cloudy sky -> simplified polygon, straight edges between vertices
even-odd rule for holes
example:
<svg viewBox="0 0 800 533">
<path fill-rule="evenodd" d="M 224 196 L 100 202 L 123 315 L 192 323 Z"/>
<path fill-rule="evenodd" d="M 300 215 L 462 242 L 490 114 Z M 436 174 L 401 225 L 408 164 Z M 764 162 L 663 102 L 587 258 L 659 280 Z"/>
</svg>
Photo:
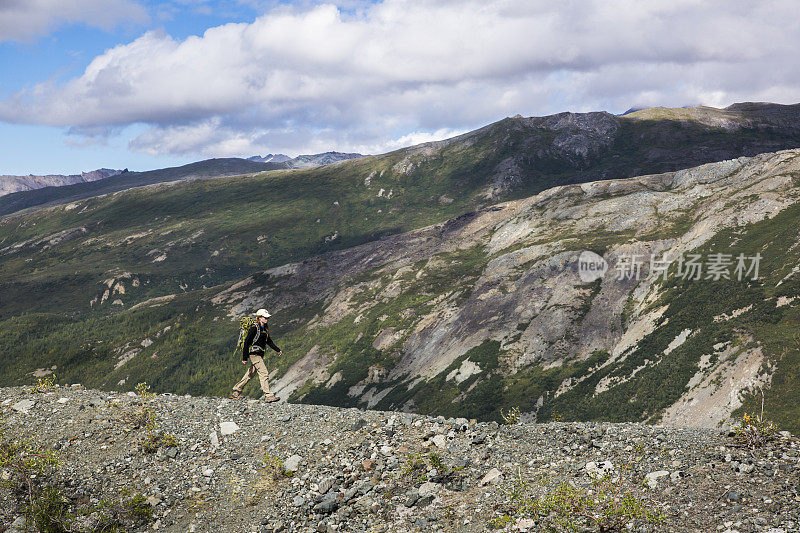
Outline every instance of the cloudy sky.
<svg viewBox="0 0 800 533">
<path fill-rule="evenodd" d="M 565 111 L 605 110 L 618 114 L 632 107 L 703 105 L 722 107 L 738 101 L 800 102 L 800 4 L 795 0 L 745 1 L 653 0 L 405 0 L 318 2 L 302 0 L 293 3 L 265 0 L 0 0 L 0 174 L 69 173 L 103 167 L 144 170 L 208 158 L 272 153 L 301 154 L 331 150 L 375 153 L 457 134 L 518 113 L 529 116 Z"/>
</svg>

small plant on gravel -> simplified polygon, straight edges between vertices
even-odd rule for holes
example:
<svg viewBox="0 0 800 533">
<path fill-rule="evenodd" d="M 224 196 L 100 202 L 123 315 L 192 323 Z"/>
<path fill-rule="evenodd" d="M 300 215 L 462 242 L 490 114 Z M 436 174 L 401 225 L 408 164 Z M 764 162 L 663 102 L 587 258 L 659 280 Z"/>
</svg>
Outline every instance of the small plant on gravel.
<svg viewBox="0 0 800 533">
<path fill-rule="evenodd" d="M 444 471 L 447 467 L 442 459 L 440 454 L 436 452 L 432 452 L 428 454 L 428 458 L 431 465 L 435 469 L 440 472 Z"/>
<path fill-rule="evenodd" d="M 55 384 L 56 378 L 55 373 L 45 377 L 38 378 L 37 383 L 32 386 L 32 388 L 28 390 L 31 394 L 36 393 L 42 393 L 47 392 L 55 388 Z"/>
<path fill-rule="evenodd" d="M 0 483 L 0 485 L 24 492 L 29 505 L 33 504 L 34 495 L 38 489 L 40 480 L 51 470 L 58 466 L 58 459 L 54 451 L 36 447 L 30 441 L 10 441 L 4 438 L 2 431 L 0 431 L 0 468 L 9 473 L 8 478 Z"/>
<path fill-rule="evenodd" d="M 120 532 L 139 528 L 152 520 L 152 509 L 141 494 L 128 499 L 124 490 L 119 493 L 125 497 L 111 503 L 102 501 L 96 505 L 92 504 L 79 505 L 67 496 L 67 489 L 56 474 L 59 461 L 54 451 L 34 446 L 30 441 L 8 440 L 0 429 L 0 470 L 6 472 L 0 485 L 8 489 L 8 494 L 26 518 L 27 526 L 35 526 L 37 531 L 52 533 L 79 531 L 90 533 L 111 532 Z"/>
<path fill-rule="evenodd" d="M 738 425 L 734 427 L 734 441 L 739 446 L 748 448 L 752 451 L 767 444 L 769 441 L 773 440 L 777 432 L 777 427 L 770 421 L 764 420 L 764 393 L 761 389 L 761 411 L 759 415 L 753 416 L 747 413 L 744 413 L 741 420 Z"/>
<path fill-rule="evenodd" d="M 152 506 L 148 503 L 146 498 L 141 494 L 137 494 L 123 503 L 123 510 L 127 517 L 133 522 L 137 524 L 148 523 L 153 520 L 153 511 Z"/>
<path fill-rule="evenodd" d="M 518 406 L 513 406 L 507 411 L 501 410 L 501 416 L 505 424 L 510 425 L 519 423 L 521 414 Z"/>
<path fill-rule="evenodd" d="M 142 443 L 142 449 L 147 453 L 155 453 L 161 445 L 168 448 L 171 447 L 177 447 L 178 443 L 177 438 L 173 434 L 151 431 Z"/>
<path fill-rule="evenodd" d="M 407 457 L 400 474 L 400 478 L 415 485 L 424 483 L 426 479 L 426 473 L 427 469 L 423 454 L 419 453 L 412 453 Z"/>
<path fill-rule="evenodd" d="M 58 533 L 71 531 L 70 524 L 74 520 L 74 515 L 70 511 L 70 501 L 61 491 L 54 487 L 47 487 L 37 494 L 25 508 L 25 513 L 29 520 L 34 522 L 38 531 Z"/>
<path fill-rule="evenodd" d="M 591 479 L 591 489 L 577 486 L 565 482 L 552 489 L 547 490 L 538 498 L 532 495 L 532 487 L 519 471 L 509 489 L 504 490 L 509 502 L 489 524 L 501 529 L 517 518 L 532 518 L 545 530 L 564 531 L 579 531 L 587 529 L 598 531 L 620 531 L 630 522 L 645 522 L 656 525 L 664 520 L 662 513 L 648 508 L 643 501 L 633 493 L 633 487 L 627 476 L 635 459 L 624 465 L 620 472 L 613 476 L 609 474 Z"/>
<path fill-rule="evenodd" d="M 155 416 L 150 405 L 150 401 L 155 394 L 148 391 L 150 386 L 145 383 L 140 383 L 136 385 L 136 391 L 141 400 L 139 408 L 124 415 L 125 421 L 135 428 L 145 428 L 152 433 L 156 429 Z"/>
<path fill-rule="evenodd" d="M 263 459 L 269 473 L 273 480 L 277 480 L 294 477 L 294 473 L 286 468 L 283 461 L 280 458 L 265 452 Z"/>
</svg>

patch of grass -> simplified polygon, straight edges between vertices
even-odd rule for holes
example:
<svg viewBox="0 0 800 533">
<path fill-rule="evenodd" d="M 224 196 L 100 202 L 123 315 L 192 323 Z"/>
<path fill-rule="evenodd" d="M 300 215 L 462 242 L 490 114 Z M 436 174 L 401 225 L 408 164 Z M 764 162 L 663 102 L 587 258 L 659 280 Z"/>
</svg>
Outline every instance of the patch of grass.
<svg viewBox="0 0 800 533">
<path fill-rule="evenodd" d="M 27 526 L 35 525 L 37 531 L 49 533 L 66 533 L 72 531 L 83 531 L 88 533 L 121 532 L 139 528 L 152 521 L 152 508 L 140 493 L 130 498 L 126 490 L 120 491 L 113 501 L 101 500 L 96 504 L 81 504 L 68 497 L 68 487 L 64 486 L 61 476 L 56 475 L 60 461 L 55 452 L 36 445 L 29 441 L 9 440 L 0 430 L 0 469 L 9 474 L 0 484 L 7 489 L 9 499 L 19 512 L 25 514 Z"/>
<path fill-rule="evenodd" d="M 618 471 L 601 476 L 590 476 L 590 483 L 588 487 L 584 484 L 564 482 L 555 487 L 542 487 L 539 482 L 535 486 L 518 471 L 510 486 L 505 489 L 506 503 L 489 523 L 492 527 L 501 528 L 520 518 L 529 518 L 535 520 L 539 528 L 546 531 L 582 531 L 587 529 L 593 531 L 622 531 L 629 523 L 640 524 L 658 524 L 664 522 L 665 516 L 655 505 L 647 503 L 642 497 L 641 490 L 631 477 L 631 466 L 643 456 L 640 452 Z"/>
</svg>

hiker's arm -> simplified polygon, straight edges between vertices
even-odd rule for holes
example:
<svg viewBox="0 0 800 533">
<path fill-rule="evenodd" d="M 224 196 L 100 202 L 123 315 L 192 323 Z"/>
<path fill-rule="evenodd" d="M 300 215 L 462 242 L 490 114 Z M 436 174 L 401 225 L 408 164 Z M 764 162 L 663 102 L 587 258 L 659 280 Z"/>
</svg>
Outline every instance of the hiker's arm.
<svg viewBox="0 0 800 533">
<path fill-rule="evenodd" d="M 256 326 L 252 326 L 248 331 L 243 347 L 242 354 L 242 359 L 246 362 L 249 358 L 249 351 L 256 333 Z"/>
<path fill-rule="evenodd" d="M 276 352 L 281 353 L 281 351 L 274 343 L 271 338 L 271 336 L 268 336 L 266 341 L 269 346 Z"/>
</svg>

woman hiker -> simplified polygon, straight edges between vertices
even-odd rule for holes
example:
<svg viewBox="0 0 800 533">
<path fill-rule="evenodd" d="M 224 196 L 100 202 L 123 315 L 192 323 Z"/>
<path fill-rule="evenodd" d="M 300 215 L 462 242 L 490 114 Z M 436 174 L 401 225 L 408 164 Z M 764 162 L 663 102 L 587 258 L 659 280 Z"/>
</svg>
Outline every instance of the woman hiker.
<svg viewBox="0 0 800 533">
<path fill-rule="evenodd" d="M 263 393 L 262 400 L 269 403 L 280 401 L 270 390 L 268 380 L 268 372 L 263 359 L 267 344 L 282 357 L 282 352 L 273 342 L 270 336 L 268 326 L 268 320 L 271 315 L 267 310 L 262 308 L 256 312 L 257 324 L 252 325 L 246 336 L 242 352 L 242 363 L 249 366 L 241 380 L 234 386 L 231 398 L 236 399 L 241 398 L 241 391 L 257 372 Z"/>
</svg>

